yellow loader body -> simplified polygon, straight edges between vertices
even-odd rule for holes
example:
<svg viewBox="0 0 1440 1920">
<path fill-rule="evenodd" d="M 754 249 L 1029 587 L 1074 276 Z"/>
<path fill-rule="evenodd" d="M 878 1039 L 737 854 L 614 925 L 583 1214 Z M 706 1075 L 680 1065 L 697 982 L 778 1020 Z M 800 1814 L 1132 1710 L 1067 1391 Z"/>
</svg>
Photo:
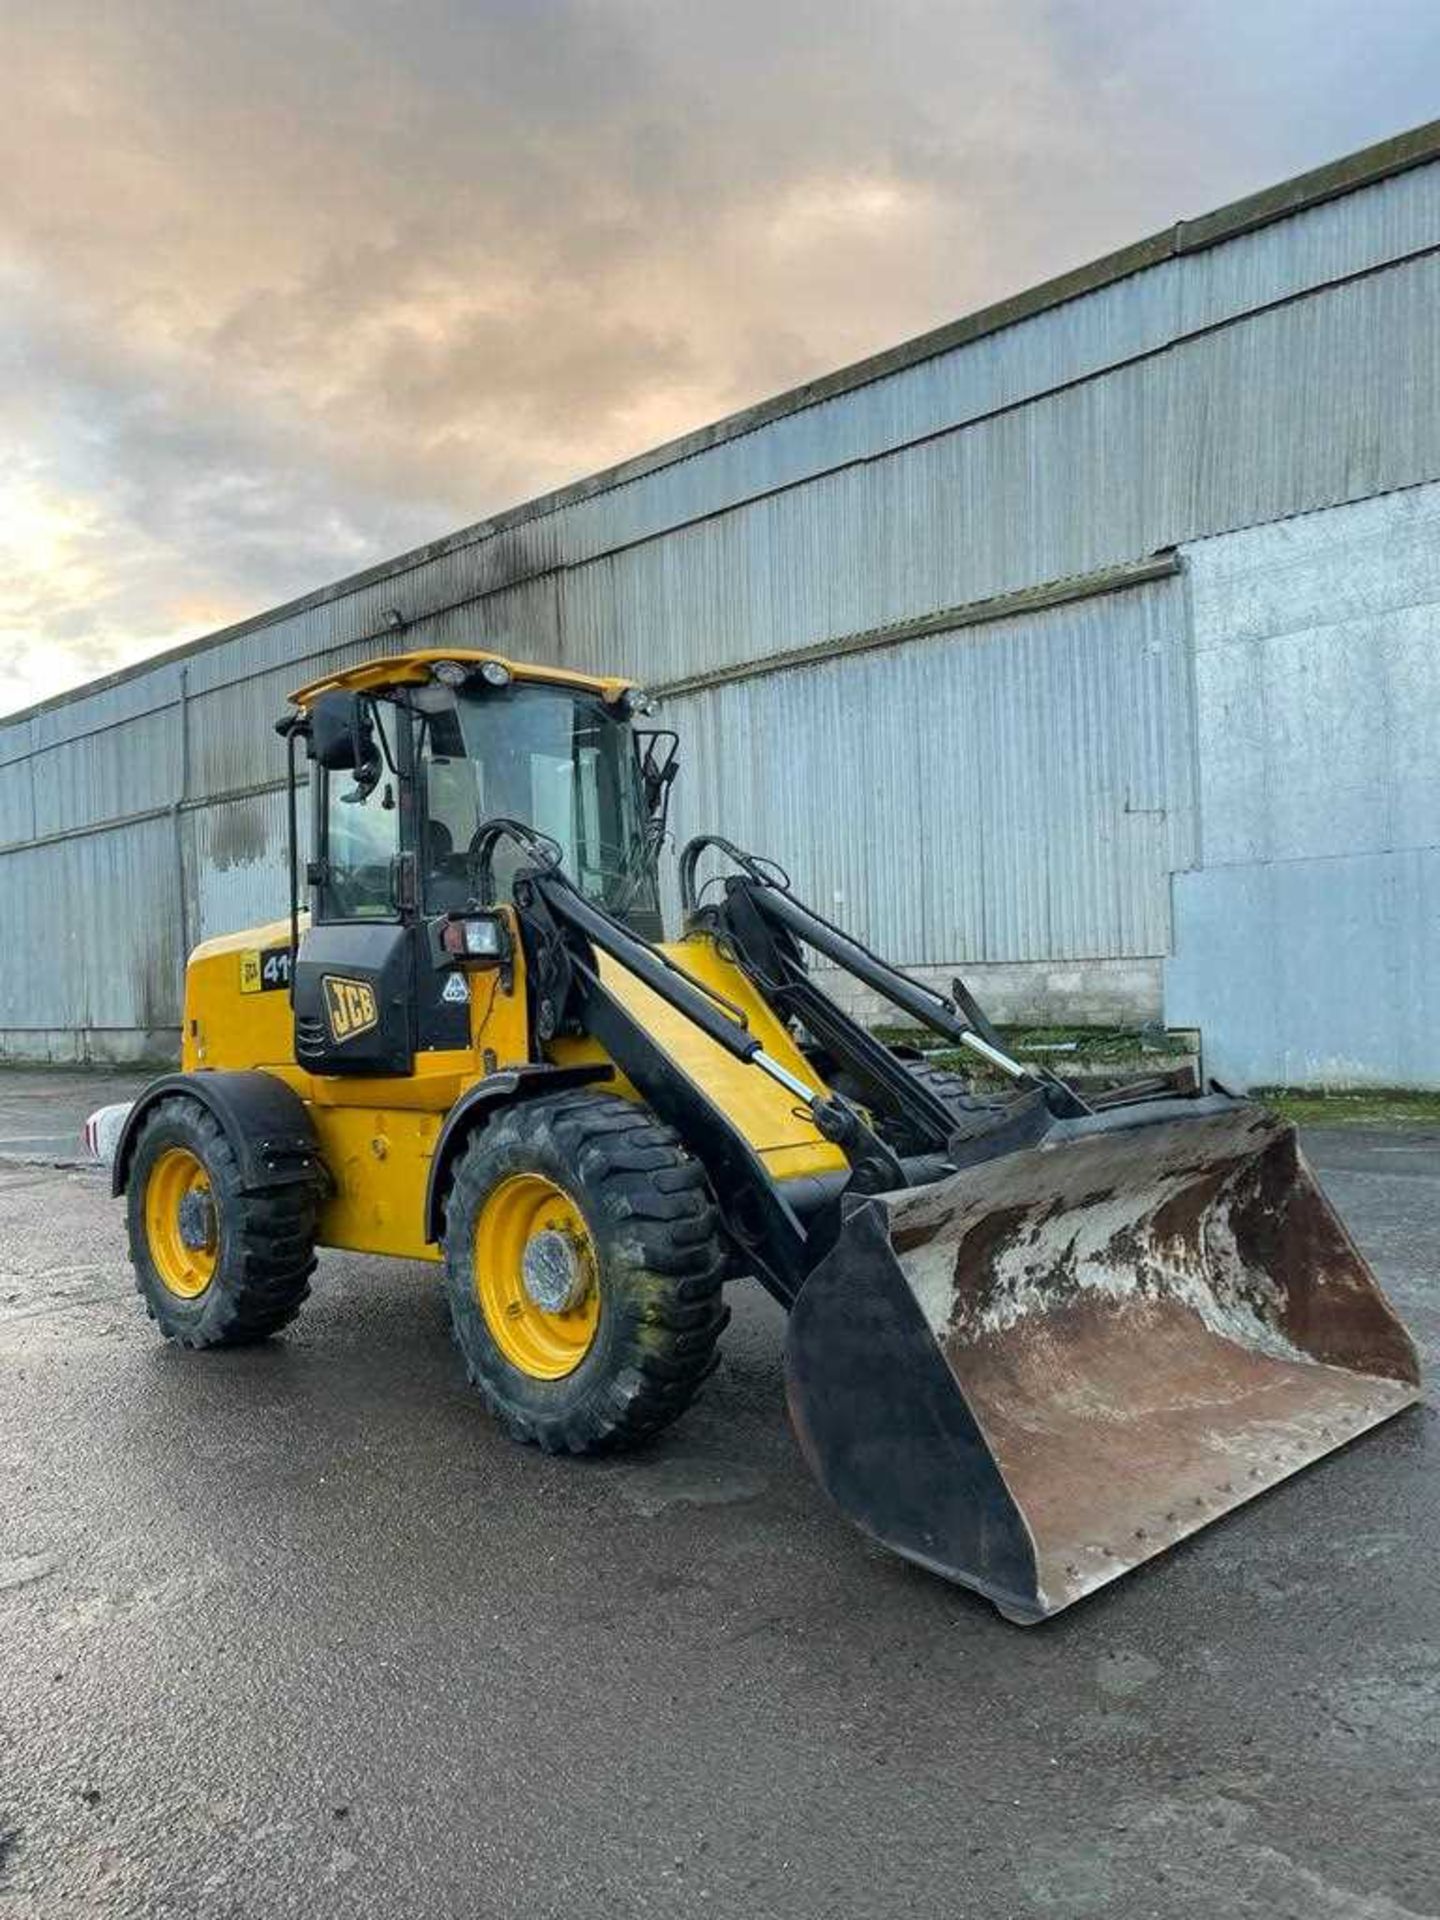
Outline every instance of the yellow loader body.
<svg viewBox="0 0 1440 1920">
<path fill-rule="evenodd" d="M 287 923 L 279 922 L 209 940 L 194 950 L 187 970 L 182 1061 L 184 1071 L 263 1069 L 294 1089 L 310 1110 L 334 1186 L 319 1214 L 319 1243 L 338 1248 L 439 1262 L 442 1249 L 425 1238 L 423 1204 L 432 1153 L 444 1120 L 460 1099 L 489 1073 L 533 1061 L 522 960 L 506 989 L 497 976 L 472 998 L 471 1043 L 462 1050 L 419 1052 L 410 1078 L 342 1079 L 311 1074 L 295 1064 L 292 1011 L 287 993 L 253 988 L 262 955 L 281 949 L 290 934 Z M 724 1107 L 777 1180 L 842 1171 L 846 1161 L 780 1086 L 749 1071 L 614 961 L 602 960 L 602 978 L 653 1031 L 679 1066 Z M 798 1075 L 809 1071 L 792 1038 L 739 968 L 703 934 L 662 946 L 675 965 L 735 1003 L 770 1052 Z M 593 1038 L 555 1038 L 544 1056 L 561 1067 L 608 1060 Z M 617 1069 L 606 1086 L 625 1098 L 640 1097 Z"/>
</svg>

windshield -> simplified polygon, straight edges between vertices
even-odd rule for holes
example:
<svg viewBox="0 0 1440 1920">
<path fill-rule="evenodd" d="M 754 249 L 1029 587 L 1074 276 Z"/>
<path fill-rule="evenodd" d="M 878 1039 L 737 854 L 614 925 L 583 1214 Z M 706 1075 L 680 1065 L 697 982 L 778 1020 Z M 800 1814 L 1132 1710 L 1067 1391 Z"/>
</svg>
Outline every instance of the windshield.
<svg viewBox="0 0 1440 1920">
<path fill-rule="evenodd" d="M 658 901 L 649 825 L 631 728 L 597 697 L 569 688 L 520 684 L 501 692 L 457 695 L 453 708 L 427 716 L 421 752 L 426 817 L 421 847 L 426 909 L 437 912 L 463 906 L 474 894 L 468 856 L 479 824 L 496 816 L 515 818 L 558 842 L 567 874 L 585 894 L 645 932 L 658 933 Z M 512 843 L 499 845 L 493 867 L 499 897 L 506 898 L 515 872 L 527 859 Z"/>
</svg>

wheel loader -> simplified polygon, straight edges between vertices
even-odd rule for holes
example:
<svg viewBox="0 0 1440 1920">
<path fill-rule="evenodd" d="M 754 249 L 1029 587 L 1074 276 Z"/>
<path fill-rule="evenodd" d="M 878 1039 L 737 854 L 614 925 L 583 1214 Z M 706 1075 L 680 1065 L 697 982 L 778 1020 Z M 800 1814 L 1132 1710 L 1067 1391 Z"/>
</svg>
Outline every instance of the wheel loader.
<svg viewBox="0 0 1440 1920">
<path fill-rule="evenodd" d="M 680 938 L 663 940 L 658 872 L 678 745 L 629 683 L 516 663 L 493 652 L 420 650 L 370 661 L 303 688 L 278 726 L 288 753 L 291 912 L 281 923 L 204 942 L 187 964 L 182 1067 L 150 1084 L 127 1117 L 113 1163 L 140 1294 L 163 1335 L 192 1349 L 250 1342 L 276 1332 L 300 1310 L 322 1245 L 435 1263 L 469 1381 L 510 1436 L 552 1451 L 592 1454 L 646 1440 L 684 1411 L 716 1363 L 727 1282 L 753 1275 L 786 1310 L 787 1405 L 805 1460 L 838 1507 L 875 1540 L 1029 1623 L 1049 1616 L 1418 1400 L 1416 1351 L 1279 1117 L 1181 1073 L 1092 1095 L 1014 1058 L 958 979 L 947 994 L 908 977 L 799 899 L 781 869 L 715 835 L 692 840 L 679 857 Z M 829 971 L 848 974 L 946 1047 L 985 1065 L 983 1084 L 881 1043 L 826 990 Z M 301 754 L 311 818 L 308 861 L 299 868 Z"/>
</svg>

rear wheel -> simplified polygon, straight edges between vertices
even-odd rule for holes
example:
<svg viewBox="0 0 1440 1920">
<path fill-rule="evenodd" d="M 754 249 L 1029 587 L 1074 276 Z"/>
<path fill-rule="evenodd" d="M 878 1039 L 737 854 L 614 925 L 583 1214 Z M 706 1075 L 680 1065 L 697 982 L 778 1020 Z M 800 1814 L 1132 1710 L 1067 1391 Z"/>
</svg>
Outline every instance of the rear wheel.
<svg viewBox="0 0 1440 1920">
<path fill-rule="evenodd" d="M 957 1123 L 978 1109 L 996 1105 L 994 1095 L 978 1094 L 972 1081 L 960 1072 L 922 1060 L 905 1060 L 908 1072 L 954 1114 Z M 881 1136 L 901 1154 L 923 1152 L 925 1143 L 913 1135 L 905 1121 L 888 1119 L 881 1124 Z"/>
<path fill-rule="evenodd" d="M 989 1103 L 984 1096 L 977 1094 L 974 1083 L 969 1077 L 954 1069 L 934 1064 L 925 1060 L 907 1059 L 904 1063 L 910 1074 L 957 1112 L 967 1111 Z"/>
<path fill-rule="evenodd" d="M 922 1059 L 902 1058 L 900 1064 L 933 1095 L 939 1098 L 954 1114 L 958 1123 L 961 1116 L 994 1104 L 993 1098 L 977 1093 L 973 1084 L 964 1074 Z M 880 1138 L 897 1153 L 907 1155 L 923 1153 L 933 1144 L 915 1130 L 907 1120 L 877 1111 L 873 1114 L 873 1123 Z M 858 1084 L 843 1071 L 830 1078 L 830 1083 L 836 1091 L 865 1105 L 865 1098 Z"/>
<path fill-rule="evenodd" d="M 473 1136 L 460 1158 L 447 1202 L 444 1253 L 452 1323 L 469 1379 L 512 1437 L 552 1450 L 594 1454 L 635 1443 L 664 1427 L 684 1410 L 716 1363 L 716 1343 L 726 1321 L 717 1217 L 700 1167 L 685 1154 L 674 1134 L 641 1108 L 617 1097 L 586 1092 L 526 1103 L 504 1112 Z"/>
<path fill-rule="evenodd" d="M 293 1319 L 309 1292 L 308 1277 L 313 1272 L 316 1195 L 305 1183 L 253 1193 L 242 1190 L 237 1155 L 216 1117 L 196 1100 L 180 1095 L 162 1100 L 145 1119 L 137 1141 L 127 1183 L 127 1219 L 136 1286 L 163 1336 L 191 1348 L 244 1344 L 264 1338 Z"/>
</svg>

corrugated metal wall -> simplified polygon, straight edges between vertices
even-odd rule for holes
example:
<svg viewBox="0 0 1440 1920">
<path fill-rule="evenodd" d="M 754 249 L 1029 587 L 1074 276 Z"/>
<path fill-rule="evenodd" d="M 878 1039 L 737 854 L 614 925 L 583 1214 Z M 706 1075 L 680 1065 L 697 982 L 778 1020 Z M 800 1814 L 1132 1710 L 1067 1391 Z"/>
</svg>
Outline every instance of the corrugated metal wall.
<svg viewBox="0 0 1440 1920">
<path fill-rule="evenodd" d="M 781 861 L 804 896 L 906 965 L 1163 955 L 1169 944 L 1168 872 L 1190 862 L 1193 846 L 1192 760 L 1183 586 L 1174 578 L 903 645 L 693 693 L 666 703 L 664 718 L 687 742 L 688 765 L 675 791 L 676 838 L 710 828 Z"/>
<path fill-rule="evenodd" d="M 1059 304 L 1038 298 L 1006 325 L 980 321 L 804 395 L 384 566 L 191 650 L 0 726 L 0 915 L 27 952 L 63 901 L 74 956 L 44 979 L 9 975 L 0 1004 L 0 1052 L 134 1051 L 175 1024 L 185 941 L 282 908 L 280 748 L 268 726 L 295 682 L 397 644 L 387 616 L 401 612 L 411 644 L 496 643 L 523 657 L 633 674 L 654 686 L 731 673 L 730 683 L 676 693 L 669 714 L 689 736 L 676 817 L 770 846 L 818 897 L 916 964 L 1095 962 L 1167 952 L 1169 876 L 1194 860 L 1195 737 L 1184 654 L 1185 588 L 1170 580 L 975 626 L 976 602 L 1124 564 L 1180 543 L 1440 477 L 1440 133 L 1398 144 L 1405 169 L 1346 193 L 1354 168 L 1297 190 L 1283 219 L 1236 210 L 1141 247 Z M 920 619 L 926 638 L 776 672 L 785 655 Z M 76 874 L 123 875 L 124 938 L 108 916 L 69 926 Z"/>
</svg>

